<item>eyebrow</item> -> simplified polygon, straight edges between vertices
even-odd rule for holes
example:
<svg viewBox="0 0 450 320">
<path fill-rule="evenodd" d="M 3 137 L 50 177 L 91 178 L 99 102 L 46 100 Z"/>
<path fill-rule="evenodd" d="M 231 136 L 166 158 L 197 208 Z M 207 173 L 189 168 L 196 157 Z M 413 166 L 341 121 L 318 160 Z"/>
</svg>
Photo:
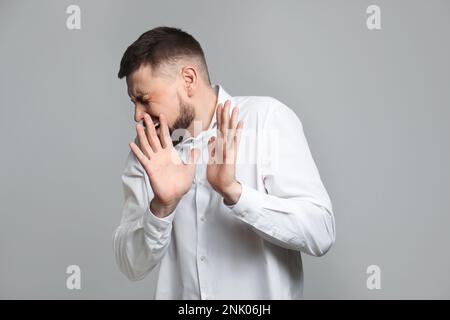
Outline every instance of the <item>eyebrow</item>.
<svg viewBox="0 0 450 320">
<path fill-rule="evenodd" d="M 150 93 L 149 92 L 145 93 L 147 92 L 142 92 L 138 91 L 136 96 L 136 100 L 141 101 L 142 101 L 144 96 L 146 95 L 150 96 Z M 128 91 L 128 95 L 129 95 L 131 99 L 133 99 L 132 94 L 131 96 L 130 91 Z"/>
</svg>

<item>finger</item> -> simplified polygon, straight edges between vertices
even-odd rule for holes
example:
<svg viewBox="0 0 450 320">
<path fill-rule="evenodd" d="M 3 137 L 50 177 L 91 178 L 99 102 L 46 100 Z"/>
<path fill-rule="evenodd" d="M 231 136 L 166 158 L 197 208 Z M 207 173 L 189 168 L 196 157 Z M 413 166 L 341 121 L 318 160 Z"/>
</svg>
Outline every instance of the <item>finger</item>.
<svg viewBox="0 0 450 320">
<path fill-rule="evenodd" d="M 233 129 L 235 129 L 237 125 L 238 121 L 237 119 L 238 119 L 239 108 L 238 107 L 234 107 L 232 111 L 231 120 L 230 128 Z"/>
<path fill-rule="evenodd" d="M 143 153 L 146 157 L 150 159 L 153 154 L 153 151 L 151 147 L 148 142 L 147 136 L 146 136 L 144 127 L 140 124 L 137 124 L 136 126 L 136 130 L 141 148 L 142 148 Z"/>
<path fill-rule="evenodd" d="M 219 104 L 216 109 L 216 117 L 217 127 L 217 131 L 219 131 L 221 127 L 221 118 L 222 106 L 223 108 L 222 104 Z"/>
<path fill-rule="evenodd" d="M 241 119 L 238 123 L 236 130 L 236 134 L 234 138 L 234 144 L 236 152 L 237 155 L 237 153 L 238 148 L 241 138 L 244 124 L 242 120 Z"/>
<path fill-rule="evenodd" d="M 237 125 L 238 121 L 238 114 L 239 110 L 238 107 L 234 107 L 232 111 L 229 134 L 228 137 L 228 145 L 231 146 L 234 138 L 236 134 Z"/>
<path fill-rule="evenodd" d="M 131 149 L 133 153 L 136 157 L 143 167 L 145 167 L 149 160 L 134 142 L 133 142 L 129 144 Z"/>
<path fill-rule="evenodd" d="M 159 151 L 162 147 L 159 139 L 156 132 L 152 119 L 149 114 L 145 114 L 144 116 L 144 120 L 146 125 L 147 137 L 150 145 L 154 152 L 155 152 Z"/>
<path fill-rule="evenodd" d="M 224 152 L 226 144 L 225 145 L 225 140 L 222 134 L 221 136 L 216 137 L 215 150 L 215 163 L 218 164 L 223 164 L 224 162 L 225 154 Z"/>
<path fill-rule="evenodd" d="M 216 143 L 215 142 L 216 140 L 214 136 L 210 138 L 208 142 L 208 153 L 209 155 L 208 164 L 214 164 L 215 150 Z"/>
<path fill-rule="evenodd" d="M 230 117 L 229 111 L 230 107 L 230 100 L 227 100 L 224 105 L 222 113 L 221 128 L 223 134 L 226 135 L 226 129 L 230 128 L 229 127 Z"/>
<path fill-rule="evenodd" d="M 236 163 L 239 146 L 243 129 L 243 122 L 242 120 L 238 122 L 238 123 L 235 130 L 235 133 L 230 143 L 231 145 L 232 146 L 228 146 L 227 151 L 226 149 L 227 155 L 226 160 L 225 160 L 227 164 L 231 164 Z"/>
<path fill-rule="evenodd" d="M 167 121 L 166 117 L 164 114 L 160 114 L 159 121 L 160 119 L 160 126 L 161 138 L 160 136 L 161 143 L 163 148 L 172 147 L 173 145 L 173 143 L 171 139 Z"/>
</svg>

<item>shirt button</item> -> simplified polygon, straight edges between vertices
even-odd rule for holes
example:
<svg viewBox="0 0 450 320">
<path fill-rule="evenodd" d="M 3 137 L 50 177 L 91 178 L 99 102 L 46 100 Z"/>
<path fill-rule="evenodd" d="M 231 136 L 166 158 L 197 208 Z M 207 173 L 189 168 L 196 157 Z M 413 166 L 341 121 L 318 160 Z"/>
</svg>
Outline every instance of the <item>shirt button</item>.
<svg viewBox="0 0 450 320">
<path fill-rule="evenodd" d="M 206 257 L 205 256 L 201 256 L 200 259 L 202 262 L 206 260 Z"/>
<path fill-rule="evenodd" d="M 201 216 L 200 219 L 203 223 L 206 219 L 205 218 L 205 217 L 206 216 Z"/>
</svg>

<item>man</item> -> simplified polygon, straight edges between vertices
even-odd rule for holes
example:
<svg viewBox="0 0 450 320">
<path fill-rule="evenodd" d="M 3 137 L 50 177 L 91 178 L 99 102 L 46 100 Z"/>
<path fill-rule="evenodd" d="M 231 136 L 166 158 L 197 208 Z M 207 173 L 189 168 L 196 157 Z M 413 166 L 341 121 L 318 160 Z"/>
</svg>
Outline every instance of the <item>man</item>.
<svg viewBox="0 0 450 320">
<path fill-rule="evenodd" d="M 152 270 L 157 273 L 154 298 L 159 299 L 296 299 L 302 297 L 303 279 L 301 252 L 316 256 L 324 255 L 335 241 L 335 225 L 331 202 L 321 180 L 303 132 L 302 124 L 294 112 L 277 100 L 269 97 L 232 97 L 220 86 L 211 86 L 206 61 L 200 44 L 190 35 L 178 29 L 159 26 L 143 34 L 125 50 L 120 66 L 119 78 L 126 77 L 129 97 L 134 104 L 137 135 L 135 142 L 130 144 L 131 151 L 122 177 L 125 197 L 122 220 L 114 236 L 114 249 L 117 262 L 122 272 L 131 280 L 141 280 Z"/>
</svg>

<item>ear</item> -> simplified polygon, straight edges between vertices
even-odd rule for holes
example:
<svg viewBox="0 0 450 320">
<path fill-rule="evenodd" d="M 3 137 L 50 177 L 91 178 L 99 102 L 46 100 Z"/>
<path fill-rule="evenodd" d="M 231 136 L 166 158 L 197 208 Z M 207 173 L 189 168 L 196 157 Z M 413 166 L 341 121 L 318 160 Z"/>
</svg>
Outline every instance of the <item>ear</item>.
<svg viewBox="0 0 450 320">
<path fill-rule="evenodd" d="M 194 94 L 198 86 L 198 82 L 199 80 L 198 76 L 199 74 L 196 68 L 192 65 L 188 65 L 184 67 L 183 67 L 181 71 L 181 73 L 184 84 L 186 91 L 188 97 L 192 97 Z"/>
</svg>

